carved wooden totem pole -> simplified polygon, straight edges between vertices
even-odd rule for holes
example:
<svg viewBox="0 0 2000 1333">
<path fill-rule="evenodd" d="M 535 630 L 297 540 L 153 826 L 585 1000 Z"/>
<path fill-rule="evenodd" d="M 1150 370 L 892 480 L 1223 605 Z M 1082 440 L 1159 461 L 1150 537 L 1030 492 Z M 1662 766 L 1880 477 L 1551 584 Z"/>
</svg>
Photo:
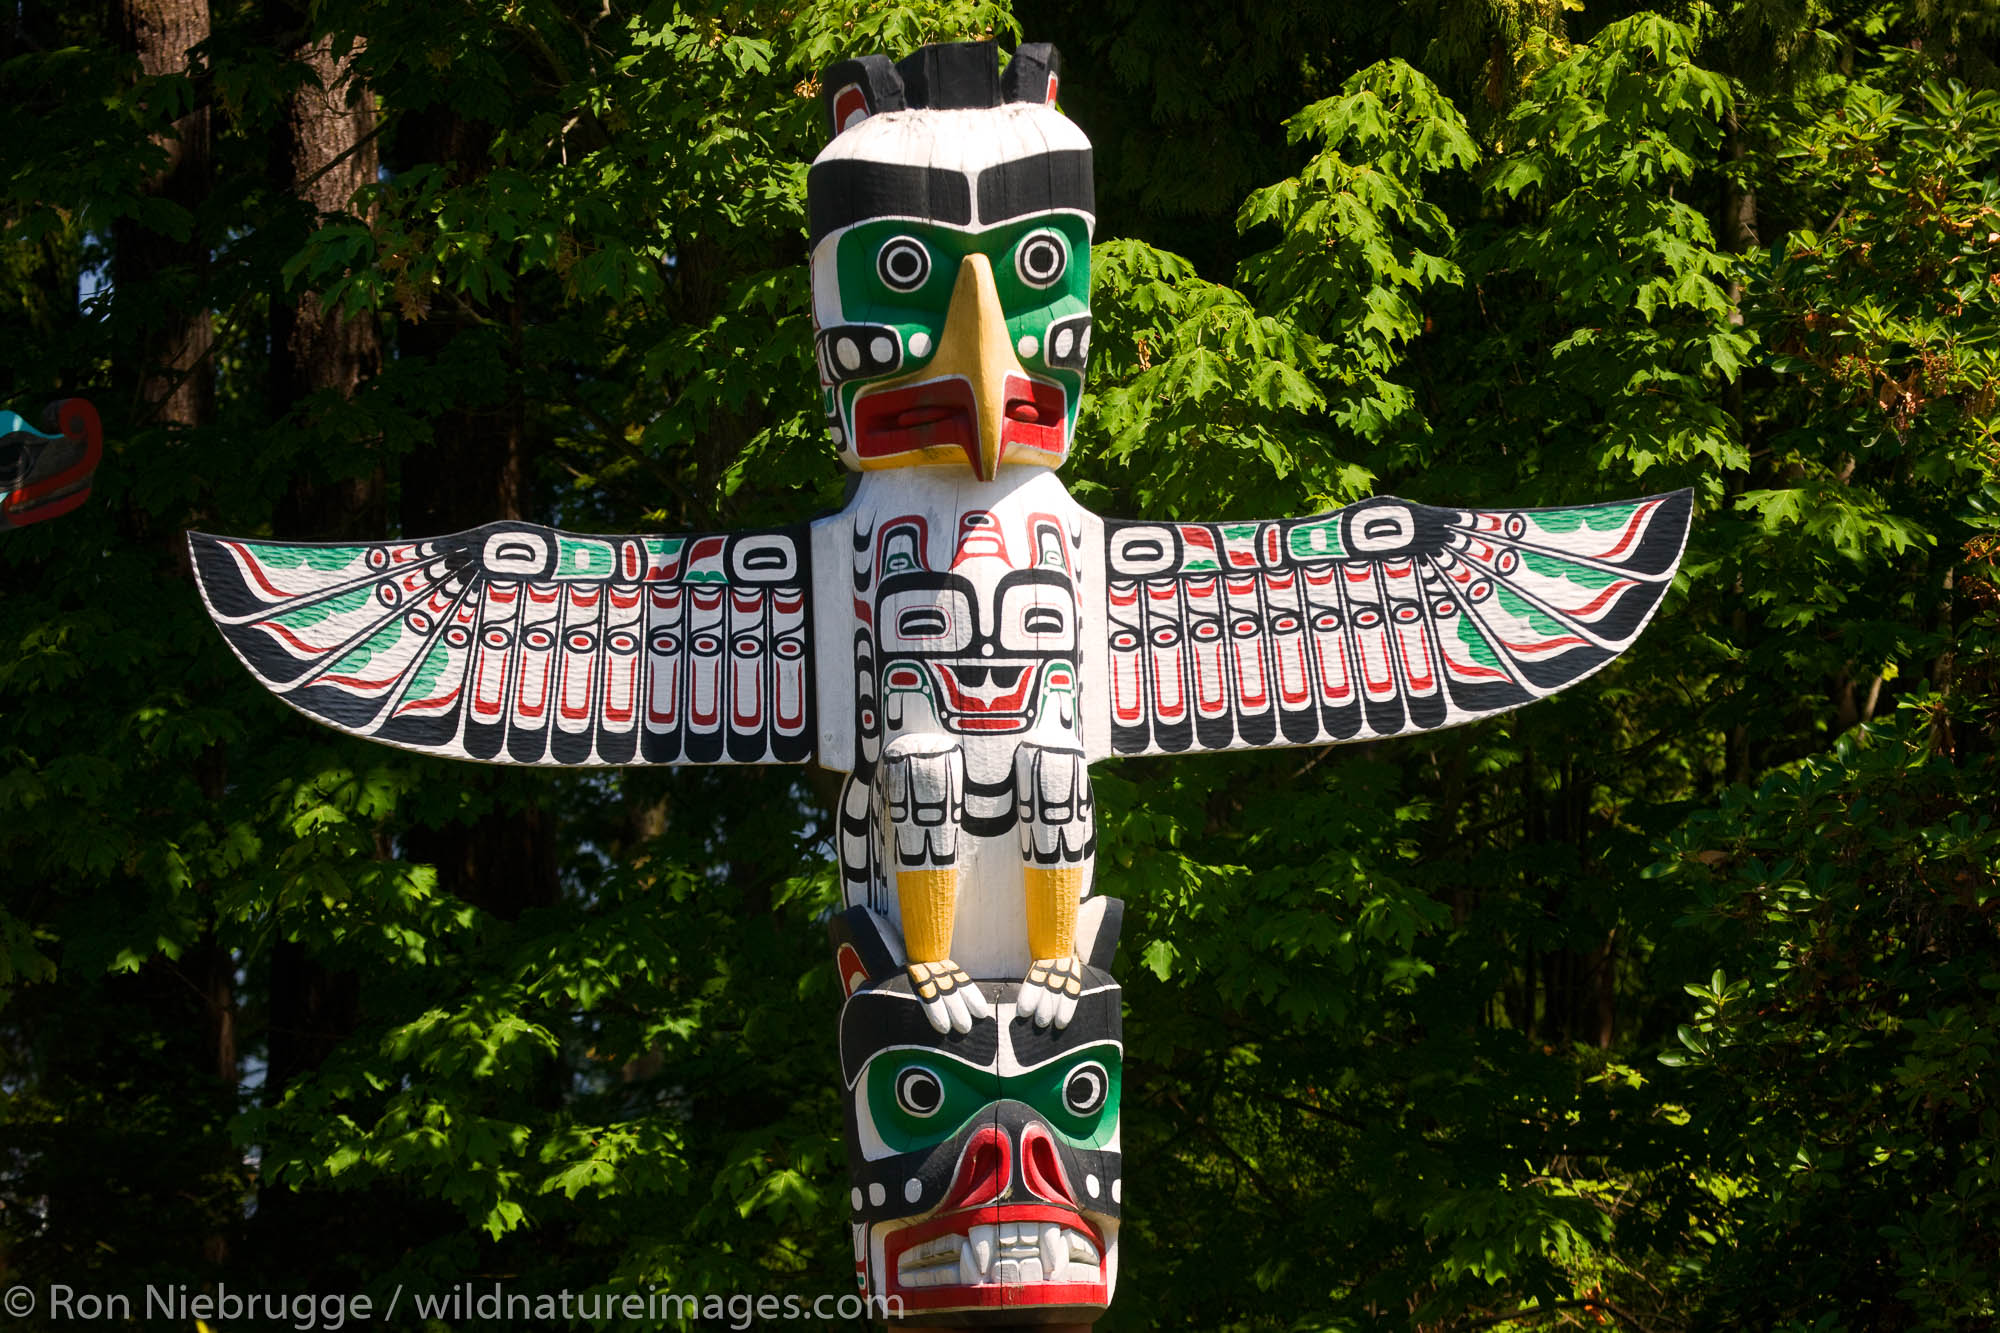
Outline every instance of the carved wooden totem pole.
<svg viewBox="0 0 2000 1333">
<path fill-rule="evenodd" d="M 203 594 L 229 645 L 271 691 L 322 722 L 390 744 L 478 761 L 554 765 L 812 762 L 847 775 L 837 818 L 847 910 L 835 920 L 856 1278 L 919 1323 L 1090 1322 L 1113 1296 L 1122 1198 L 1120 995 L 1110 972 L 1120 904 L 1091 896 L 1095 812 L 1086 768 L 1099 758 L 1368 740 L 1465 722 L 1534 701 L 1599 669 L 1636 638 L 1671 582 L 1689 526 L 1690 493 L 1559 510 L 1467 511 L 1378 498 L 1309 519 L 1209 524 L 1105 521 L 1076 505 L 1057 476 L 1073 438 L 1090 338 L 1091 146 L 1055 106 L 1058 58 L 1049 45 L 1023 45 L 1002 74 L 991 44 L 962 44 L 838 64 L 822 85 L 833 138 L 810 169 L 811 281 L 823 406 L 840 459 L 860 476 L 844 511 L 809 524 L 733 534 L 582 536 L 510 521 L 446 537 L 322 546 L 190 535 Z"/>
<path fill-rule="evenodd" d="M 30 427 L 24 419 L 10 411 L 0 411 L 0 530 L 22 527 L 70 512 L 89 499 L 91 479 L 102 455 L 102 436 L 95 407 L 85 399 L 71 398 L 52 403 L 46 415 L 59 434 L 45 434 Z"/>
</svg>

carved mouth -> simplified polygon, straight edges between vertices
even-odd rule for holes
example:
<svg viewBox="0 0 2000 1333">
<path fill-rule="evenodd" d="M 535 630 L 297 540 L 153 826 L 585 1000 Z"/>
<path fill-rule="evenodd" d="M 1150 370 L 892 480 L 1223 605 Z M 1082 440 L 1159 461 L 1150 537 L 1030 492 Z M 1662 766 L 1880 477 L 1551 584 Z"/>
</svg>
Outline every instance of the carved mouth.
<svg viewBox="0 0 2000 1333">
<path fill-rule="evenodd" d="M 977 409 L 971 382 L 962 376 L 947 377 L 898 389 L 862 393 L 855 402 L 856 453 L 865 460 L 943 447 L 962 450 L 975 472 L 979 471 Z M 1062 451 L 1065 396 L 1063 388 L 1019 375 L 1008 375 L 1004 383 L 999 457 L 1018 447 L 1059 455 Z"/>
<path fill-rule="evenodd" d="M 1025 447 L 1059 456 L 1063 449 L 1065 393 L 1059 386 L 1010 375 L 1007 379 L 1002 431 L 1003 455 Z"/>
<path fill-rule="evenodd" d="M 959 448 L 971 459 L 977 452 L 977 416 L 971 384 L 964 378 L 955 376 L 900 389 L 862 394 L 855 403 L 856 451 L 863 459 L 880 458 L 936 447 Z"/>
<path fill-rule="evenodd" d="M 1059 1206 L 1018 1204 L 980 1207 L 943 1215 L 889 1236 L 885 1256 L 890 1274 L 890 1294 L 903 1295 L 911 1308 L 974 1307 L 1003 1304 L 1103 1305 L 1106 1287 L 1102 1240 L 1079 1214 Z"/>
<path fill-rule="evenodd" d="M 1025 726 L 1029 695 L 1037 675 L 1034 663 L 972 664 L 934 662 L 930 665 L 950 709 L 961 716 L 961 724 L 973 730 L 1018 730 Z"/>
</svg>

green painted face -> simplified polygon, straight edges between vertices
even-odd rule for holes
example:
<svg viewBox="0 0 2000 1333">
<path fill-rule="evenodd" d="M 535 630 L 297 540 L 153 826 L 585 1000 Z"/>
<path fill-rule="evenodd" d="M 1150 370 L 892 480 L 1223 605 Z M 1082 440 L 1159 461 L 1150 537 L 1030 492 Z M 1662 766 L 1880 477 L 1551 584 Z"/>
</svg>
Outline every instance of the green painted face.
<svg viewBox="0 0 2000 1333">
<path fill-rule="evenodd" d="M 903 333 L 908 369 L 921 369 L 940 338 L 962 260 L 974 253 L 987 255 L 1012 340 L 1033 337 L 1039 342 L 1048 324 L 1064 316 L 1089 312 L 1089 233 L 1084 219 L 1072 214 L 1047 214 L 1021 219 L 978 233 L 909 220 L 887 219 L 858 224 L 838 238 L 835 262 L 844 323 L 885 323 Z M 1025 369 L 1063 375 L 1038 352 L 1021 358 Z M 909 343 L 916 332 L 926 333 L 929 348 L 920 354 Z"/>
<path fill-rule="evenodd" d="M 998 1076 L 989 1068 L 971 1064 L 939 1051 L 916 1049 L 887 1050 L 872 1059 L 864 1076 L 864 1095 L 878 1133 L 892 1152 L 905 1153 L 930 1149 L 960 1133 L 971 1119 L 987 1113 L 996 1101 L 1014 1100 L 1028 1106 L 1070 1147 L 1085 1151 L 1102 1149 L 1118 1130 L 1122 1056 L 1117 1044 L 1100 1042 L 1026 1071 Z"/>
<path fill-rule="evenodd" d="M 965 303 L 959 278 L 969 256 L 983 256 L 989 266 L 1006 348 L 1015 372 L 1043 386 L 1052 421 L 1059 397 L 1061 429 L 1023 430 L 1019 443 L 1046 453 L 1044 465 L 1054 465 L 1066 454 L 1079 410 L 1089 339 L 1089 221 L 1079 213 L 1040 213 L 977 232 L 904 218 L 861 222 L 838 234 L 815 258 L 817 265 L 831 264 L 837 304 L 827 301 L 826 273 L 815 274 L 823 402 L 838 440 L 861 466 L 899 466 L 916 441 L 883 434 L 864 415 L 857 426 L 856 400 L 879 386 L 922 381 L 943 347 L 955 297 Z"/>
</svg>

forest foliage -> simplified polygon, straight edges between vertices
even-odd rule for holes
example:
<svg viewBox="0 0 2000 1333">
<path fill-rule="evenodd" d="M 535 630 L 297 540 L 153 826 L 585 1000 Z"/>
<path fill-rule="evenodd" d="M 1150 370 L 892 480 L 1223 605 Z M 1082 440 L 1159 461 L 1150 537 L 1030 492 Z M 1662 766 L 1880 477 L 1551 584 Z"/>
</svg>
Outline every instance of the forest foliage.
<svg viewBox="0 0 2000 1333">
<path fill-rule="evenodd" d="M 1399 0 L 1385 5 L 929 0 L 849 4 L 117 0 L 101 9 L 26 0 L 0 31 L 0 89 L 17 129 L 0 140 L 0 406 L 88 395 L 103 413 L 107 456 L 85 508 L 0 541 L 0 1283 L 382 1292 L 504 1279 L 511 1291 L 844 1292 L 852 1284 L 828 964 L 830 783 L 800 771 L 506 772 L 385 750 L 312 725 L 260 691 L 204 619 L 179 534 L 432 535 L 511 515 L 583 530 L 699 529 L 798 519 L 838 504 L 843 483 L 817 414 L 804 257 L 804 168 L 821 143 L 815 79 L 835 58 L 969 36 L 1058 43 L 1064 106 L 1097 145 L 1096 351 L 1069 484 L 1098 513 L 1195 519 L 1300 515 L 1379 492 L 1435 504 L 1556 505 L 1694 487 L 1698 503 L 1686 565 L 1656 622 L 1620 663 L 1545 705 L 1395 743 L 1098 767 L 1099 889 L 1125 899 L 1127 1230 L 1112 1329 L 1975 1329 L 2000 1318 L 2000 91 L 1995 10 L 1971 0 L 1668 3 Z"/>
</svg>

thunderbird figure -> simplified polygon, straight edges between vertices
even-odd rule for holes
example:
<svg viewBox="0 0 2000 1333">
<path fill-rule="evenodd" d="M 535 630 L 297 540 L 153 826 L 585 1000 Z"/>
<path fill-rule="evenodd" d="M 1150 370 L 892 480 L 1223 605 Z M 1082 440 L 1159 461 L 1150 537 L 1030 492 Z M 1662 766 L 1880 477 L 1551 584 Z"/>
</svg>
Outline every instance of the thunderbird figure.
<svg viewBox="0 0 2000 1333">
<path fill-rule="evenodd" d="M 1563 509 L 1464 510 L 1380 497 L 1311 518 L 1209 523 L 1108 521 L 1079 507 L 1058 476 L 1074 437 L 1090 341 L 1091 145 L 1055 105 L 1059 67 L 1053 47 L 1024 45 L 1001 74 L 993 46 L 967 43 L 838 64 L 822 83 L 833 138 L 809 171 L 811 285 L 822 402 L 832 442 L 859 482 L 841 513 L 780 529 L 712 534 L 585 536 L 510 521 L 451 536 L 323 546 L 190 534 L 204 598 L 231 647 L 266 687 L 321 722 L 393 745 L 475 761 L 551 765 L 814 763 L 845 774 L 837 844 L 849 910 L 836 938 L 852 1024 L 845 1018 L 858 1277 L 927 1311 L 1102 1309 L 1116 1275 L 1118 1003 L 1108 969 L 1117 922 L 1090 900 L 1095 836 L 1089 765 L 1100 758 L 1355 742 L 1460 724 L 1535 701 L 1598 670 L 1636 639 L 1672 581 L 1690 521 L 1690 492 Z"/>
</svg>

